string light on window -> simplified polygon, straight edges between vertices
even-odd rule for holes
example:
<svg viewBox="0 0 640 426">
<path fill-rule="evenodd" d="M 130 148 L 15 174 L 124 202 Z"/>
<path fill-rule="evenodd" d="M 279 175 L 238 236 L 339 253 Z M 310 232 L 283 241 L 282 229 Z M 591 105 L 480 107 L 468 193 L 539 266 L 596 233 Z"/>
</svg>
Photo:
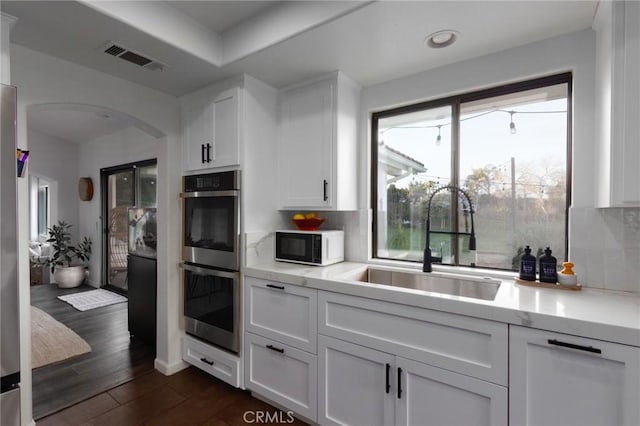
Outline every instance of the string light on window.
<svg viewBox="0 0 640 426">
<path fill-rule="evenodd" d="M 515 135 L 517 131 L 515 123 L 513 119 L 514 114 L 567 114 L 566 110 L 529 111 L 522 111 L 498 109 L 495 109 L 487 111 L 474 115 L 459 119 L 458 122 L 462 122 L 498 112 L 502 113 L 506 113 L 510 115 L 510 120 L 509 127 L 510 133 Z M 441 128 L 453 124 L 450 122 L 434 125 L 420 125 L 398 126 L 391 126 L 380 131 L 379 132 L 379 139 L 381 142 L 382 135 L 387 131 L 394 129 L 421 129 L 438 128 L 438 133 L 436 139 L 436 146 L 440 146 L 442 141 Z"/>
<path fill-rule="evenodd" d="M 516 128 L 515 124 L 513 120 L 513 116 L 515 113 L 515 111 L 509 111 L 510 117 L 510 123 L 509 125 L 511 134 L 516 134 L 517 131 Z"/>
</svg>

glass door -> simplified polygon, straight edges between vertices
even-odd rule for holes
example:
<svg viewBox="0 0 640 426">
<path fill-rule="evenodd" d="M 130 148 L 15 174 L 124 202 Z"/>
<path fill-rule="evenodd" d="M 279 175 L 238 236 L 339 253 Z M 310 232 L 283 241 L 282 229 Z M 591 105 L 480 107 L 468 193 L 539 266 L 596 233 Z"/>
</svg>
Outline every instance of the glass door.
<svg viewBox="0 0 640 426">
<path fill-rule="evenodd" d="M 126 291 L 127 287 L 127 270 L 128 236 L 127 216 L 129 208 L 134 206 L 135 183 L 133 170 L 126 170 L 108 175 L 107 192 L 107 211 L 108 211 L 106 232 L 107 250 L 107 274 L 105 283 L 109 286 L 113 286 Z"/>
<path fill-rule="evenodd" d="M 156 207 L 156 192 L 157 170 L 156 159 L 142 162 L 134 163 L 117 166 L 101 170 L 103 223 L 103 283 L 115 291 L 126 293 L 128 289 L 127 279 L 128 263 L 128 210 L 133 207 Z"/>
</svg>

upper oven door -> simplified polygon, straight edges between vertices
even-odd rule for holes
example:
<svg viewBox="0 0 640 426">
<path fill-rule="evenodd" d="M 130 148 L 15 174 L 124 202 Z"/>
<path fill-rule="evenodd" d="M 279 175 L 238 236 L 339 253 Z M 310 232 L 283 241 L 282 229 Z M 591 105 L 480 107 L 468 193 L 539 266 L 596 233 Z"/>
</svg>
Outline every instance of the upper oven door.
<svg viewBox="0 0 640 426">
<path fill-rule="evenodd" d="M 225 191 L 191 192 L 182 194 L 184 206 L 183 260 L 188 262 L 233 270 L 239 270 L 239 225 L 238 221 L 239 203 L 239 191 L 235 190 Z"/>
</svg>

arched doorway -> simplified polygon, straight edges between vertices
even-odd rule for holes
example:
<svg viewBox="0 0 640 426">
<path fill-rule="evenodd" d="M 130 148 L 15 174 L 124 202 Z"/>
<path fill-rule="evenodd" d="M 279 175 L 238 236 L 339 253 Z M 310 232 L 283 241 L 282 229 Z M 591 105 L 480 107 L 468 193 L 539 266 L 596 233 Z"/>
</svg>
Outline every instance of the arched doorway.
<svg viewBox="0 0 640 426">
<path fill-rule="evenodd" d="M 154 127 L 128 114 L 100 106 L 76 103 L 43 103 L 26 106 L 27 140 L 32 155 L 30 165 L 31 173 L 43 175 L 56 182 L 57 194 L 55 217 L 73 224 L 73 237 L 76 241 L 87 235 L 93 242 L 93 252 L 89 266 L 90 272 L 88 286 L 101 287 L 104 264 L 101 260 L 104 252 L 104 222 L 99 181 L 101 169 L 133 161 L 157 158 L 165 134 Z M 155 347 L 147 352 L 137 343 L 128 339 L 126 304 L 102 308 L 101 312 L 77 312 L 56 299 L 56 294 L 46 300 L 40 294 L 35 296 L 32 288 L 32 305 L 36 305 L 84 339 L 92 351 L 33 370 L 32 375 L 33 412 L 36 419 L 121 384 L 153 368 L 155 357 Z M 90 200 L 80 200 L 78 194 L 78 177 L 91 177 L 94 183 L 94 197 Z"/>
</svg>

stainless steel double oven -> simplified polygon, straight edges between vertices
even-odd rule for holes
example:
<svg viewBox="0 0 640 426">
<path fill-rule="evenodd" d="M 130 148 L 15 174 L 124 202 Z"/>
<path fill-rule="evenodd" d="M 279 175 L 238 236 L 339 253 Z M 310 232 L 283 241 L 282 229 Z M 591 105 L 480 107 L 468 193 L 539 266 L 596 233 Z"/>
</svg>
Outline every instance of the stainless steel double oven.
<svg viewBox="0 0 640 426">
<path fill-rule="evenodd" d="M 239 272 L 240 258 L 239 239 L 240 197 L 240 171 L 228 171 L 188 176 L 183 176 L 183 240 L 182 267 L 184 271 L 184 310 L 186 329 L 188 333 L 234 353 L 238 353 L 240 344 L 240 276 Z"/>
</svg>

